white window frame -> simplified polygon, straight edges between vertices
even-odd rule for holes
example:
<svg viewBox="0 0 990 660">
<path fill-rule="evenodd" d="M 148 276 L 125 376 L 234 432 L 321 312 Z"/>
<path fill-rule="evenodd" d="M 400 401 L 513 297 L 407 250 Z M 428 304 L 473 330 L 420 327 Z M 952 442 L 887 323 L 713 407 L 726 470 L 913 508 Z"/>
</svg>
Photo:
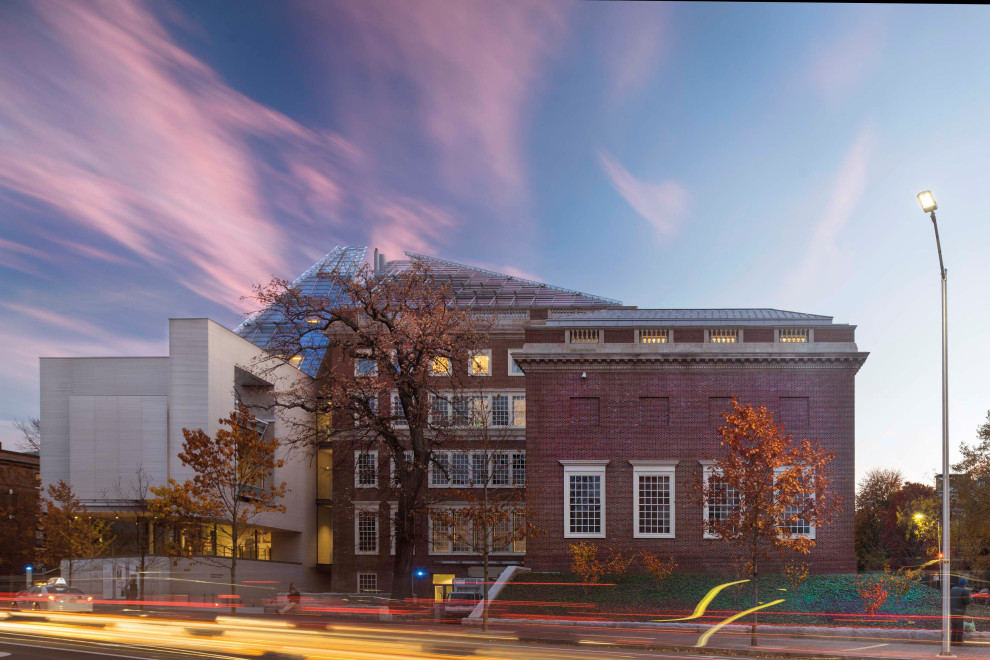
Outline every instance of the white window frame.
<svg viewBox="0 0 990 660">
<path fill-rule="evenodd" d="M 607 506 L 606 491 L 606 467 L 610 460 L 559 460 L 564 469 L 563 478 L 563 486 L 564 538 L 606 538 L 606 523 Z M 570 532 L 570 476 L 597 476 L 600 480 L 600 533 Z"/>
<path fill-rule="evenodd" d="M 395 471 L 396 465 L 394 456 L 389 455 L 389 483 L 395 486 Z M 403 450 L 404 457 L 407 463 L 411 463 L 414 458 L 414 454 L 413 450 Z"/>
<path fill-rule="evenodd" d="M 526 375 L 524 373 L 515 361 L 513 355 L 514 350 L 521 350 L 519 349 L 508 349 L 507 352 L 508 357 L 507 366 L 507 375 L 513 377 L 521 377 Z M 518 373 L 513 371 L 513 365 L 515 365 L 517 369 L 519 369 Z"/>
<path fill-rule="evenodd" d="M 374 556 L 379 554 L 380 548 L 380 511 L 378 503 L 354 503 L 354 555 Z M 360 550 L 360 537 L 359 526 L 362 512 L 363 514 L 371 513 L 375 522 L 375 547 L 373 551 L 365 550 Z"/>
<path fill-rule="evenodd" d="M 816 540 L 816 525 L 808 525 L 810 531 L 807 533 L 794 532 L 790 530 L 787 536 L 790 538 L 796 538 L 803 537 L 812 540 Z M 778 475 L 795 466 L 783 466 L 781 467 L 775 468 L 774 472 L 775 482 Z M 817 492 L 811 496 L 811 499 L 816 500 L 817 498 Z"/>
<path fill-rule="evenodd" d="M 452 535 L 447 535 L 443 540 L 445 550 L 436 550 L 434 531 L 435 518 L 429 515 L 429 555 L 434 556 L 480 556 L 482 552 L 474 548 L 476 540 L 473 526 L 464 530 L 473 548 L 466 550 L 454 550 L 454 541 Z M 503 556 L 508 555 L 522 556 L 526 554 L 526 538 L 512 540 L 510 550 L 495 550 L 494 539 L 488 539 L 491 546 L 490 554 Z M 466 508 L 465 505 L 453 504 L 438 506 L 437 509 L 453 510 Z M 519 517 L 524 522 L 524 512 L 514 512 L 510 523 L 515 530 L 517 523 L 515 518 Z"/>
<path fill-rule="evenodd" d="M 406 419 L 402 410 L 401 402 L 397 391 L 392 391 L 389 398 L 390 404 L 390 413 L 393 419 L 393 428 L 408 428 L 408 420 Z"/>
<path fill-rule="evenodd" d="M 454 429 L 470 429 L 482 427 L 501 429 L 524 429 L 526 425 L 526 394 L 524 390 L 516 389 L 506 389 L 504 390 L 494 390 L 480 394 L 455 394 L 447 392 L 431 395 L 431 405 L 430 420 L 431 424 L 443 423 Z M 508 424 L 495 425 L 493 417 L 494 397 L 502 396 L 507 399 L 508 413 Z M 434 414 L 437 399 L 447 401 L 447 417 Z M 485 419 L 472 424 L 472 420 L 483 412 Z M 465 415 L 469 418 L 467 424 L 460 423 Z M 467 407 L 463 411 L 459 410 L 462 405 Z M 521 412 L 516 408 L 521 403 Z"/>
<path fill-rule="evenodd" d="M 377 572 L 359 572 L 357 575 L 357 581 L 356 583 L 357 593 L 380 593 L 378 586 L 378 576 Z M 370 576 L 374 578 L 374 590 L 363 590 L 361 586 L 361 578 Z"/>
<path fill-rule="evenodd" d="M 432 488 L 445 489 L 461 489 L 482 488 L 484 485 L 481 478 L 484 475 L 474 475 L 477 457 L 487 454 L 484 450 L 465 450 L 437 450 L 433 452 L 433 459 L 430 463 L 428 487 Z M 514 461 L 517 456 L 522 456 L 525 461 L 526 450 L 496 450 L 487 452 L 489 482 L 488 487 L 497 489 L 508 488 L 521 488 L 526 486 L 525 477 L 525 462 L 523 471 L 523 478 L 522 482 L 517 482 L 515 473 L 513 469 Z M 468 484 L 453 484 L 453 455 L 465 455 L 468 465 Z M 493 483 L 494 467 L 494 459 L 496 455 L 505 455 L 508 475 L 508 483 L 504 484 Z M 447 483 L 437 483 L 437 475 L 440 469 L 435 462 L 444 463 L 447 467 L 448 472 L 446 476 Z"/>
<path fill-rule="evenodd" d="M 479 350 L 470 351 L 468 357 L 468 375 L 476 377 L 488 377 L 492 375 L 493 368 L 492 353 L 491 349 L 483 349 Z M 477 356 L 484 356 L 488 358 L 488 367 L 487 372 L 481 373 L 475 373 L 473 369 L 474 363 L 474 358 Z"/>
<path fill-rule="evenodd" d="M 721 475 L 721 470 L 714 467 L 712 463 L 708 461 L 702 462 L 703 468 L 703 488 L 706 495 L 709 491 L 709 480 L 711 476 L 716 474 Z M 703 509 L 703 517 L 702 522 L 704 530 L 703 538 L 708 539 L 720 539 L 720 535 L 713 533 L 708 530 L 707 523 L 709 516 L 709 498 L 706 497 Z M 740 497 L 740 506 L 742 505 L 741 496 Z"/>
<path fill-rule="evenodd" d="M 629 460 L 633 468 L 633 522 L 634 538 L 675 538 L 676 524 L 675 516 L 676 506 L 676 489 L 675 468 L 678 461 L 647 461 Z M 640 493 L 639 476 L 668 476 L 670 485 L 669 494 L 670 499 L 669 508 L 669 515 L 670 533 L 646 533 L 640 531 L 639 522 Z"/>
<path fill-rule="evenodd" d="M 362 357 L 365 356 L 370 356 L 373 352 L 369 349 L 360 349 L 355 351 L 354 366 L 354 374 L 356 378 L 361 378 L 378 377 L 378 366 L 376 361 L 369 357 Z M 359 366 L 362 361 L 371 361 L 373 367 L 369 373 L 361 373 Z"/>
<path fill-rule="evenodd" d="M 354 488 L 378 488 L 378 449 L 372 450 L 354 450 Z M 360 478 L 361 472 L 359 462 L 361 455 L 371 455 L 374 466 L 374 484 L 364 484 L 360 483 Z"/>
</svg>

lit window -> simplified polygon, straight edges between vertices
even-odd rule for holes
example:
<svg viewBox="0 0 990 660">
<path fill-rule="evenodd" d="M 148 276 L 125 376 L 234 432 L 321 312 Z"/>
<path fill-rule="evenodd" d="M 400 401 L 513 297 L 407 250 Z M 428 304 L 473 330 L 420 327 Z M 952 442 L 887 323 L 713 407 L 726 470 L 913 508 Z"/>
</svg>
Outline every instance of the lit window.
<svg viewBox="0 0 990 660">
<path fill-rule="evenodd" d="M 468 518 L 454 514 L 458 507 L 451 507 L 438 511 L 430 516 L 431 554 L 446 554 L 457 553 L 461 554 L 474 552 L 472 527 Z"/>
<path fill-rule="evenodd" d="M 378 516 L 377 505 L 360 505 L 355 508 L 355 554 L 378 554 Z"/>
<path fill-rule="evenodd" d="M 473 376 L 487 376 L 491 375 L 491 350 L 480 351 L 472 352 L 469 357 L 469 374 Z"/>
<path fill-rule="evenodd" d="M 513 351 L 509 349 L 508 354 L 508 376 L 523 376 L 525 375 L 523 371 L 515 360 L 513 356 Z"/>
<path fill-rule="evenodd" d="M 368 451 L 355 451 L 355 487 L 362 488 L 370 488 L 377 487 L 378 483 L 378 467 L 377 462 L 378 454 L 377 450 L 372 450 Z"/>
<path fill-rule="evenodd" d="M 564 532 L 565 538 L 605 538 L 605 468 L 608 461 L 588 462 L 580 462 L 560 461 L 564 466 L 564 497 L 565 509 Z"/>
<path fill-rule="evenodd" d="M 311 317 L 307 319 L 307 323 L 315 325 L 315 324 L 319 324 L 322 320 L 318 317 Z"/>
<path fill-rule="evenodd" d="M 522 395 L 512 395 L 513 416 L 512 425 L 519 427 L 526 427 L 526 398 L 524 394 Z"/>
<path fill-rule="evenodd" d="M 635 464 L 633 472 L 634 538 L 674 538 L 674 465 L 665 465 Z"/>
<path fill-rule="evenodd" d="M 736 343 L 738 339 L 738 329 L 717 328 L 710 330 L 710 343 Z"/>
<path fill-rule="evenodd" d="M 299 368 L 303 358 L 301 354 L 296 354 L 289 359 L 289 363 L 295 368 Z"/>
<path fill-rule="evenodd" d="M 431 367 L 431 375 L 450 375 L 451 371 L 451 363 L 449 357 L 437 357 L 432 360 Z"/>
<path fill-rule="evenodd" d="M 377 573 L 357 573 L 358 583 L 358 593 L 378 593 L 378 588 Z"/>
<path fill-rule="evenodd" d="M 600 343 L 600 334 L 598 329 L 586 329 L 576 329 L 568 331 L 568 343 L 575 344 L 595 344 Z"/>
</svg>

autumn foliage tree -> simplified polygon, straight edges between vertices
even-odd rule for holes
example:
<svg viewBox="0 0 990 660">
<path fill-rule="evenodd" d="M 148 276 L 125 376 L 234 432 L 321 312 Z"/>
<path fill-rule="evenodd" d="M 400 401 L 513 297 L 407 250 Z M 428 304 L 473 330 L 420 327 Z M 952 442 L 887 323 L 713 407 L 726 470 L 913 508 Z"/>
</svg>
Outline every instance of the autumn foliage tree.
<svg viewBox="0 0 990 660">
<path fill-rule="evenodd" d="M 68 564 L 68 582 L 72 583 L 74 563 L 78 559 L 101 557 L 108 551 L 113 540 L 108 522 L 91 516 L 74 493 L 70 485 L 61 480 L 49 485 L 41 499 L 43 541 L 40 556 L 47 565 L 59 565 L 64 559 Z"/>
<path fill-rule="evenodd" d="M 890 557 L 890 552 L 885 541 L 885 531 L 892 497 L 902 489 L 903 477 L 899 471 L 888 469 L 875 469 L 869 471 L 859 483 L 855 507 L 855 545 L 859 570 L 882 568 Z"/>
<path fill-rule="evenodd" d="M 285 461 L 277 456 L 279 440 L 260 431 L 253 415 L 243 406 L 219 421 L 220 427 L 212 438 L 201 430 L 183 429 L 184 443 L 178 456 L 183 465 L 192 469 L 194 476 L 181 484 L 170 478 L 166 485 L 149 489 L 155 497 L 148 502 L 151 512 L 163 522 L 189 532 L 195 540 L 184 548 L 174 539 L 167 551 L 174 555 L 204 554 L 204 560 L 224 564 L 228 567 L 231 593 L 236 595 L 237 553 L 263 514 L 285 512 L 285 507 L 280 501 L 288 491 L 286 483 L 271 483 L 274 470 L 283 467 Z M 203 548 L 202 533 L 204 525 L 216 524 L 216 538 L 210 541 L 215 547 Z"/>
<path fill-rule="evenodd" d="M 569 545 L 571 557 L 571 571 L 580 576 L 586 584 L 596 584 L 605 576 L 620 576 L 624 574 L 635 559 L 635 555 L 617 546 L 612 546 L 605 548 L 600 548 L 598 544 L 583 541 Z"/>
<path fill-rule="evenodd" d="M 828 466 L 834 455 L 808 440 L 796 441 L 777 423 L 765 406 L 754 407 L 732 398 L 732 410 L 725 412 L 725 424 L 718 429 L 721 450 L 712 460 L 705 476 L 697 481 L 695 491 L 708 513 L 705 520 L 705 532 L 734 548 L 741 570 L 752 582 L 752 606 L 757 607 L 760 568 L 766 561 L 807 554 L 816 543 L 811 535 L 798 530 L 814 527 L 819 529 L 833 520 L 841 505 L 832 492 Z M 753 612 L 752 643 L 756 645 L 757 615 Z"/>
<path fill-rule="evenodd" d="M 960 450 L 962 460 L 952 470 L 962 476 L 952 475 L 952 484 L 956 496 L 953 506 L 952 537 L 955 556 L 969 564 L 971 568 L 982 570 L 990 569 L 990 411 L 986 422 L 977 428 L 977 443 L 961 443 Z"/>
<path fill-rule="evenodd" d="M 360 450 L 381 449 L 394 468 L 394 480 L 377 492 L 382 501 L 395 502 L 393 582 L 393 598 L 412 597 L 413 551 L 429 509 L 428 472 L 437 448 L 449 445 L 462 433 L 447 420 L 461 413 L 455 393 L 466 389 L 469 352 L 486 344 L 486 330 L 468 310 L 457 307 L 453 290 L 435 277 L 428 265 L 416 260 L 401 273 L 376 274 L 366 266 L 354 276 L 326 274 L 327 287 L 334 295 L 310 295 L 279 279 L 256 289 L 256 299 L 264 309 L 277 310 L 283 321 L 268 347 L 269 359 L 277 364 L 327 354 L 312 382 L 275 392 L 276 407 L 281 410 L 305 410 L 318 420 L 317 424 L 297 426 L 294 440 L 314 447 L 328 440 L 327 432 L 333 432 L 334 460 Z M 443 411 L 432 410 L 435 399 L 443 403 Z"/>
</svg>

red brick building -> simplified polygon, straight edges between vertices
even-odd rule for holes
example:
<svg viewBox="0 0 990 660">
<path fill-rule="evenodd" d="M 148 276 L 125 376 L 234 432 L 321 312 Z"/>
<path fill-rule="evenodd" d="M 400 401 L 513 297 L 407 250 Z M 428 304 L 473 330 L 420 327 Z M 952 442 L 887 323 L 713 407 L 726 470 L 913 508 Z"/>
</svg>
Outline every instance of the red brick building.
<svg viewBox="0 0 990 660">
<path fill-rule="evenodd" d="M 582 539 L 673 555 L 681 572 L 717 572 L 729 569 L 733 558 L 723 542 L 706 538 L 702 525 L 706 512 L 692 496 L 692 482 L 703 475 L 704 461 L 718 452 L 717 429 L 733 395 L 745 402 L 766 405 L 794 436 L 817 440 L 836 455 L 831 467 L 833 486 L 846 505 L 836 521 L 823 530 L 800 530 L 815 535 L 816 545 L 808 558 L 813 572 L 855 572 L 853 521 L 854 484 L 854 377 L 868 355 L 855 347 L 853 326 L 833 324 L 830 317 L 765 309 L 681 310 L 614 309 L 533 324 L 527 329 L 525 348 L 514 355 L 527 374 L 527 398 L 530 408 L 526 437 L 528 469 L 540 479 L 535 489 L 537 524 L 545 533 L 527 546 L 526 565 L 536 570 L 568 571 L 568 545 Z"/>
<path fill-rule="evenodd" d="M 375 266 L 379 273 L 400 274 L 415 259 L 424 260 L 457 294 L 457 304 L 474 310 L 491 329 L 488 346 L 478 346 L 476 363 L 450 365 L 451 369 L 468 370 L 489 412 L 488 425 L 500 433 L 499 487 L 528 490 L 542 535 L 494 549 L 493 568 L 522 564 L 543 571 L 569 571 L 569 544 L 581 540 L 673 555 L 681 572 L 718 572 L 730 570 L 731 554 L 718 540 L 704 538 L 703 522 L 708 513 L 692 497 L 692 484 L 717 449 L 716 429 L 732 397 L 768 407 L 793 435 L 815 439 L 836 456 L 832 466 L 833 485 L 846 507 L 827 529 L 798 529 L 817 538 L 809 560 L 813 572 L 855 572 L 853 521 L 854 481 L 854 377 L 868 356 L 855 345 L 854 326 L 833 323 L 831 317 L 766 309 L 671 310 L 636 309 L 612 300 L 421 255 L 389 262 L 376 253 Z M 389 591 L 392 581 L 391 507 L 382 489 L 392 468 L 386 451 L 344 452 L 329 442 L 320 449 L 317 462 L 317 564 L 330 574 L 334 592 Z M 480 557 L 469 545 L 434 533 L 426 520 L 415 552 L 419 594 L 431 593 L 431 584 L 479 573 Z M 471 481 L 478 439 L 465 431 L 462 441 L 434 459 L 446 469 L 430 469 L 431 498 L 440 506 L 460 506 L 444 496 Z M 241 335 L 263 346 L 263 318 Z M 300 369 L 316 368 L 332 354 L 315 359 L 303 358 Z M 307 272 L 318 283 L 318 268 Z M 307 274 L 296 281 L 305 289 Z"/>
<path fill-rule="evenodd" d="M 0 449 L 0 522 L 0 575 L 23 574 L 26 567 L 34 563 L 39 524 L 40 459 L 37 453 L 23 453 Z"/>
</svg>

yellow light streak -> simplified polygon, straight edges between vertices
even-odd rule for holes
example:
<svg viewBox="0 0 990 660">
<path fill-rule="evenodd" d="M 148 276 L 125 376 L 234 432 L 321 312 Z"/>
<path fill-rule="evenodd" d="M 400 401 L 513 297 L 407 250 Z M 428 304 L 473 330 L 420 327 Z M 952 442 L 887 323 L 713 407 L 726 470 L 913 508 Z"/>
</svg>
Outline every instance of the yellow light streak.
<svg viewBox="0 0 990 660">
<path fill-rule="evenodd" d="M 697 605 L 692 615 L 686 617 L 658 620 L 654 620 L 654 622 L 669 622 L 684 621 L 699 618 L 704 615 L 707 607 L 719 592 L 727 587 L 748 582 L 748 579 L 725 583 L 711 589 L 701 601 Z"/>
<path fill-rule="evenodd" d="M 698 642 L 694 647 L 701 648 L 705 646 L 712 635 L 725 626 L 737 620 L 742 617 L 755 612 L 780 603 L 785 602 L 786 599 L 779 599 L 765 604 L 754 607 L 736 614 L 728 618 L 711 628 L 700 637 Z"/>
</svg>

